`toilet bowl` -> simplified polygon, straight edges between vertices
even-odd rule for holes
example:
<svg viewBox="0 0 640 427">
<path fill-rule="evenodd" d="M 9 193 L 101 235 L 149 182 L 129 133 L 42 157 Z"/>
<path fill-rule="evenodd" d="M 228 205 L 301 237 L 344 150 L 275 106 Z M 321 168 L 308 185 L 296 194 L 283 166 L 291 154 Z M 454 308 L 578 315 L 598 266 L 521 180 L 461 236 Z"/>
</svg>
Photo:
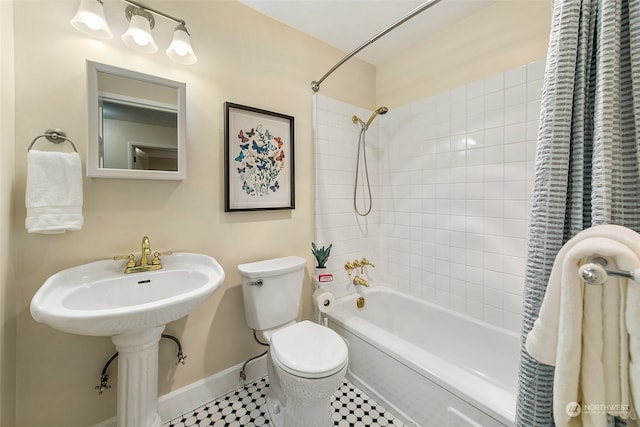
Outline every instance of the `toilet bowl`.
<svg viewBox="0 0 640 427">
<path fill-rule="evenodd" d="M 270 418 L 275 426 L 290 427 L 302 426 L 307 427 L 325 427 L 332 426 L 330 398 L 343 382 L 348 362 L 348 353 L 347 346 L 343 339 L 332 330 L 309 321 L 303 321 L 277 331 L 271 337 L 267 364 L 270 384 L 267 394 L 267 405 Z"/>
<path fill-rule="evenodd" d="M 296 323 L 302 291 L 303 274 L 306 262 L 303 258 L 292 256 L 239 265 L 238 269 L 243 277 L 242 290 L 247 324 L 270 344 L 267 359 L 269 386 L 267 393 L 267 408 L 272 424 L 276 427 L 328 427 L 333 425 L 330 399 L 343 382 L 348 362 L 348 349 L 346 343 L 335 331 L 307 320 Z"/>
</svg>

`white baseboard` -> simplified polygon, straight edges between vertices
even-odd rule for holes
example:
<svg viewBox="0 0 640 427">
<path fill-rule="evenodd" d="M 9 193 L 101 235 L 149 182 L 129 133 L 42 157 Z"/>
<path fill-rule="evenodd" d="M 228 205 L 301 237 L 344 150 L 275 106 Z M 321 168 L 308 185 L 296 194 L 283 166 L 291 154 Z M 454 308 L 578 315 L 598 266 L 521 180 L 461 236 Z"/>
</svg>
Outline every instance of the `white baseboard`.
<svg viewBox="0 0 640 427">
<path fill-rule="evenodd" d="M 162 396 L 158 400 L 158 411 L 163 423 L 167 422 L 239 388 L 267 375 L 266 355 L 249 363 L 246 370 L 246 381 L 241 380 L 239 374 L 243 364 L 236 365 Z M 94 426 L 95 427 L 117 427 L 117 418 L 113 417 Z"/>
</svg>

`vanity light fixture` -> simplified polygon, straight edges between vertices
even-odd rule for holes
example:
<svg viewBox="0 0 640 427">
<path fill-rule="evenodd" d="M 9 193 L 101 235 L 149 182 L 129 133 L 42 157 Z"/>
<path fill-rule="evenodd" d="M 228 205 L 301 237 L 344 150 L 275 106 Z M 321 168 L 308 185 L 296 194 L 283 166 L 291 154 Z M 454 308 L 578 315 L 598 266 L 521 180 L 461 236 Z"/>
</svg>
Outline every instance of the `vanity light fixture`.
<svg viewBox="0 0 640 427">
<path fill-rule="evenodd" d="M 114 37 L 107 23 L 105 18 L 102 0 L 81 0 L 79 9 L 70 22 L 73 27 L 82 32 L 89 35 L 104 39 L 110 39 Z"/>
<path fill-rule="evenodd" d="M 190 35 L 183 21 L 175 28 L 172 41 L 169 47 L 166 51 L 167 56 L 173 60 L 185 64 L 192 64 L 196 62 L 197 58 L 193 51 L 190 41 Z"/>
<path fill-rule="evenodd" d="M 122 40 L 127 46 L 145 53 L 153 53 L 157 52 L 158 48 L 154 41 L 150 30 L 155 26 L 155 21 L 152 14 L 146 11 L 144 8 L 135 6 L 128 6 L 125 11 L 125 15 L 130 22 L 128 29 L 122 36 Z"/>
<path fill-rule="evenodd" d="M 155 25 L 154 14 L 179 24 L 175 28 L 172 42 L 166 50 L 167 56 L 177 62 L 184 64 L 192 64 L 198 61 L 190 42 L 190 35 L 186 27 L 185 21 L 130 0 L 120 0 L 128 5 L 125 11 L 125 16 L 130 23 L 128 29 L 122 36 L 123 42 L 128 46 L 139 51 L 147 53 L 156 53 L 158 48 L 153 39 L 151 31 Z M 82 0 L 76 16 L 70 21 L 73 27 L 86 34 L 107 39 L 113 37 L 104 16 L 103 4 L 102 0 Z"/>
</svg>

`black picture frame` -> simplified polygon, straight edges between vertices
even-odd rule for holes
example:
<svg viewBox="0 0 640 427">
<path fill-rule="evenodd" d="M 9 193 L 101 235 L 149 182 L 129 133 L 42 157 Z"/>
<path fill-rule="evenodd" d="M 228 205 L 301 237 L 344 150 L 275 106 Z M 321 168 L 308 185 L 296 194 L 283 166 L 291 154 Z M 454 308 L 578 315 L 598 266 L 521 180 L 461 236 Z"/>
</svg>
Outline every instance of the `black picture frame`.
<svg viewBox="0 0 640 427">
<path fill-rule="evenodd" d="M 295 209 L 294 120 L 293 116 L 229 102 L 224 103 L 225 171 L 225 212 L 287 209 Z"/>
</svg>

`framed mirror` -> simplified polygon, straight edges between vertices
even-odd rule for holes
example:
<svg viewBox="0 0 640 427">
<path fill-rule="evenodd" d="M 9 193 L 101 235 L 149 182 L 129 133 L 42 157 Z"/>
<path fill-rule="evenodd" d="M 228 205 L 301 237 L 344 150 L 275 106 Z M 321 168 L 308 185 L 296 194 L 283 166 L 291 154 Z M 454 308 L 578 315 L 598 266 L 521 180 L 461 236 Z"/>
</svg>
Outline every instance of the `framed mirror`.
<svg viewBox="0 0 640 427">
<path fill-rule="evenodd" d="M 91 177 L 168 180 L 181 180 L 186 177 L 185 128 L 186 84 L 179 82 L 94 62 L 87 60 L 89 127 L 87 158 L 87 175 Z"/>
</svg>

